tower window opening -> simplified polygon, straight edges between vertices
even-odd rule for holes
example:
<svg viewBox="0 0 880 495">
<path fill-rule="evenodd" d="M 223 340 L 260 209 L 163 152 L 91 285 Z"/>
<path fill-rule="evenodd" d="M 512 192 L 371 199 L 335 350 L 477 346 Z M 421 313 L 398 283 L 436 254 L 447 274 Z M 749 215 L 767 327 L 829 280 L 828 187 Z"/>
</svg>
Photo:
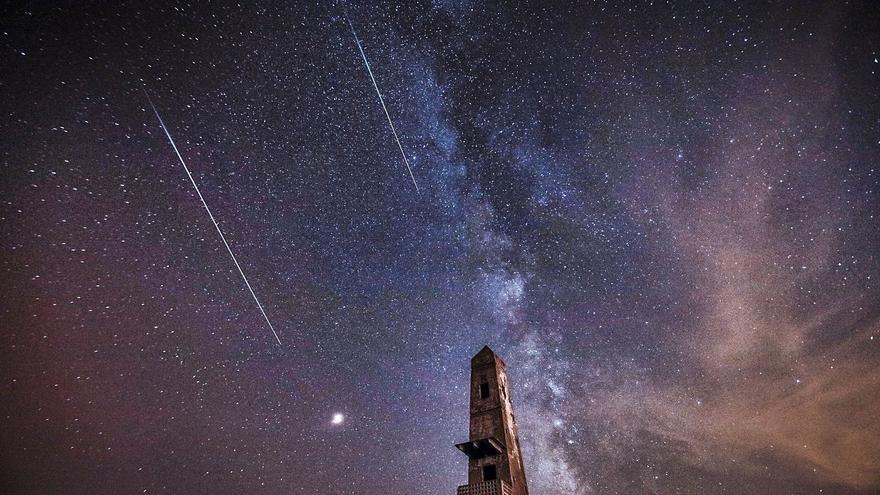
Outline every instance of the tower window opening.
<svg viewBox="0 0 880 495">
<path fill-rule="evenodd" d="M 487 464 L 482 467 L 483 481 L 492 481 L 497 479 L 497 470 L 496 465 L 492 464 Z"/>
<path fill-rule="evenodd" d="M 489 397 L 490 393 L 489 384 L 487 383 L 481 383 L 480 386 L 480 397 L 481 399 L 485 399 Z"/>
</svg>

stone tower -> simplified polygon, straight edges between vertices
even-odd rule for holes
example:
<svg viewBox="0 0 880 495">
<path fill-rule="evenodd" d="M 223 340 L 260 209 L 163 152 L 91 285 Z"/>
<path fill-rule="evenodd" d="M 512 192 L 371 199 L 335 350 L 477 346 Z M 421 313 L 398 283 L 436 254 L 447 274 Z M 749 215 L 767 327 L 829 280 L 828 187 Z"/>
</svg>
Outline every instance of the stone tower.
<svg viewBox="0 0 880 495">
<path fill-rule="evenodd" d="M 470 440 L 455 446 L 468 456 L 468 485 L 458 486 L 457 495 L 528 495 L 528 491 L 515 419 L 512 408 L 505 363 L 487 345 L 471 359 L 470 414 Z"/>
</svg>

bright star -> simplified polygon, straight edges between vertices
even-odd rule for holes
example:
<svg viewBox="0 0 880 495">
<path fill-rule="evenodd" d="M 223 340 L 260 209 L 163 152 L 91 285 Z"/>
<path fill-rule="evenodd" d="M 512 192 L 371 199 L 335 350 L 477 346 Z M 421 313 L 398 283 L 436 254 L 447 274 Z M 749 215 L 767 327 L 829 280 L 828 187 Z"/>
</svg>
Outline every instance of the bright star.
<svg viewBox="0 0 880 495">
<path fill-rule="evenodd" d="M 343 414 L 341 413 L 334 413 L 331 420 L 331 424 L 338 425 L 343 423 L 345 418 Z"/>
</svg>

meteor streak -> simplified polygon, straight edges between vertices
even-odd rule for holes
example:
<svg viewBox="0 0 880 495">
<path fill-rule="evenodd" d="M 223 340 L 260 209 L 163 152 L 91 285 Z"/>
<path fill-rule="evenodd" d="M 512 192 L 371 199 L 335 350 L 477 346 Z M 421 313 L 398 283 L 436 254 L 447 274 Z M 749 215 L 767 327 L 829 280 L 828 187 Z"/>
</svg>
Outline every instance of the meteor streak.
<svg viewBox="0 0 880 495">
<path fill-rule="evenodd" d="M 150 105 L 158 120 L 160 125 L 185 171 L 204 207 L 208 214 L 229 254 L 264 318 L 279 345 L 281 345 L 280 339 L 265 311 L 236 258 L 226 238 L 219 225 L 208 206 L 194 178 L 184 160 L 158 111 L 145 87 L 143 87 L 144 92 Z"/>
<path fill-rule="evenodd" d="M 343 13 L 345 19 L 349 25 L 360 53 L 364 62 L 369 75 L 378 97 L 387 119 L 395 140 L 397 144 L 404 162 L 417 192 L 420 195 L 420 191 L 413 174 L 412 170 L 402 146 L 401 142 L 396 131 L 389 113 L 385 104 L 384 99 L 378 87 L 377 82 L 374 76 L 369 63 L 353 25 L 347 15 Z"/>
</svg>

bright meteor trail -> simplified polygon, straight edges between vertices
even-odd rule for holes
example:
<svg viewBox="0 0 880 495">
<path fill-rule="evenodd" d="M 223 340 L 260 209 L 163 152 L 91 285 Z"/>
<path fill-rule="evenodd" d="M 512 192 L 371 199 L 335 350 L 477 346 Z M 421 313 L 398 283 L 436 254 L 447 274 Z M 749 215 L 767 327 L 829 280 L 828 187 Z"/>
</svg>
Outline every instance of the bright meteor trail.
<svg viewBox="0 0 880 495">
<path fill-rule="evenodd" d="M 173 149 L 191 182 L 195 190 L 217 231 L 230 256 L 252 296 L 279 345 L 281 345 L 280 339 L 268 317 L 263 307 L 244 273 L 219 225 L 208 206 L 194 178 L 184 160 L 157 109 L 145 88 L 143 88 L 148 101 L 158 120 Z"/>
<path fill-rule="evenodd" d="M 413 174 L 412 170 L 405 153 L 386 106 L 382 95 L 379 89 L 369 63 L 353 25 L 346 14 L 342 14 L 350 27 L 356 43 L 364 62 L 380 102 L 388 121 L 391 130 L 396 141 L 402 157 L 417 192 L 420 194 L 420 191 Z"/>
</svg>

